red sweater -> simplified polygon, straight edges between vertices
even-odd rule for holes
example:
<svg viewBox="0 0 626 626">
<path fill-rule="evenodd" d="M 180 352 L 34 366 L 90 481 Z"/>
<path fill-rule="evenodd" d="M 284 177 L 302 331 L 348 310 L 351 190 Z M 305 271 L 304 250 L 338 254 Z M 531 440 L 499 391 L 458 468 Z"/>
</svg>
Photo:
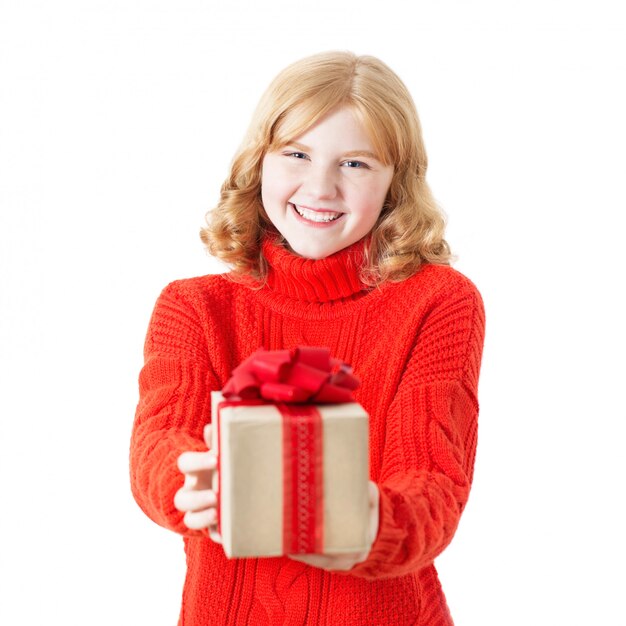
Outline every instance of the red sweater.
<svg viewBox="0 0 626 626">
<path fill-rule="evenodd" d="M 157 523 L 184 536 L 187 570 L 180 621 L 184 626 L 219 625 L 413 625 L 436 626 L 453 624 L 432 560 L 450 543 L 469 495 L 477 437 L 477 387 L 484 333 L 484 311 L 479 293 L 469 280 L 449 266 L 425 265 L 411 278 L 370 290 L 357 279 L 362 255 L 361 241 L 323 260 L 304 259 L 267 240 L 263 249 L 270 266 L 267 285 L 257 290 L 215 274 L 168 284 L 156 302 L 145 344 L 145 364 L 139 377 L 140 393 L 131 443 L 131 479 L 134 496 L 145 513 Z M 210 391 L 222 388 L 235 366 L 260 346 L 274 351 L 299 345 L 328 346 L 332 355 L 352 365 L 362 384 L 354 396 L 370 414 L 370 472 L 381 493 L 379 532 L 366 561 L 343 573 L 332 573 L 285 558 L 226 559 L 221 546 L 210 541 L 204 532 L 188 530 L 172 502 L 184 479 L 175 462 L 184 450 L 206 450 L 202 440 L 203 426 L 211 419 Z"/>
</svg>

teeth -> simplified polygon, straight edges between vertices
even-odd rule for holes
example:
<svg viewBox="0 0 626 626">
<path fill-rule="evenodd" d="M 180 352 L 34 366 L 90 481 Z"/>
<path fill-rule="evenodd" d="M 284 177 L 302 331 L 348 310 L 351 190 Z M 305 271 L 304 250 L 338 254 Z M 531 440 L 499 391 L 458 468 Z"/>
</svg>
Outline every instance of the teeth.
<svg viewBox="0 0 626 626">
<path fill-rule="evenodd" d="M 299 214 L 306 219 L 316 222 L 328 222 L 333 221 L 339 218 L 343 214 L 336 212 L 322 212 L 314 211 L 304 208 L 298 206 L 294 204 L 294 207 Z"/>
</svg>

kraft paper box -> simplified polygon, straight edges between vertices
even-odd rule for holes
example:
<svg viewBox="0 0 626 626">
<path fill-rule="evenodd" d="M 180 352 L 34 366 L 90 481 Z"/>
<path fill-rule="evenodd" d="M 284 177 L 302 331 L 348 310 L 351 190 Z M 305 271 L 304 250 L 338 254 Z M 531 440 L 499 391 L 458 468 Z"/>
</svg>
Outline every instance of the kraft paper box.
<svg viewBox="0 0 626 626">
<path fill-rule="evenodd" d="M 224 549 L 227 557 L 254 557 L 301 553 L 317 553 L 334 554 L 368 550 L 368 478 L 368 415 L 358 403 L 326 404 L 313 404 L 321 418 L 318 422 L 316 459 L 303 458 L 302 449 L 291 445 L 291 426 L 283 424 L 286 417 L 275 404 L 233 406 L 229 403 L 218 410 L 218 405 L 225 400 L 220 392 L 212 392 L 213 448 L 218 453 L 218 523 Z M 316 477 L 317 490 L 310 488 L 313 473 Z M 308 481 L 302 482 L 302 471 L 305 475 L 309 467 Z"/>
</svg>

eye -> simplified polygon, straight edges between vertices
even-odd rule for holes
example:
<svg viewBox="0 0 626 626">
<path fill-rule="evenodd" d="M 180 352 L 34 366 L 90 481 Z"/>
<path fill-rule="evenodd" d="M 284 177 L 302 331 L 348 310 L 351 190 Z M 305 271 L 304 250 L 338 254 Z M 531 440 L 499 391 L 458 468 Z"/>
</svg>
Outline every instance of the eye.
<svg viewBox="0 0 626 626">
<path fill-rule="evenodd" d="M 369 166 L 365 163 L 360 161 L 350 160 L 349 161 L 345 161 L 342 165 L 344 165 L 350 168 L 354 168 L 356 169 L 360 168 L 369 169 Z"/>
<path fill-rule="evenodd" d="M 308 158 L 306 154 L 301 152 L 289 151 L 291 152 L 288 152 L 282 153 L 286 156 L 291 157 L 297 159 L 306 159 Z"/>
</svg>

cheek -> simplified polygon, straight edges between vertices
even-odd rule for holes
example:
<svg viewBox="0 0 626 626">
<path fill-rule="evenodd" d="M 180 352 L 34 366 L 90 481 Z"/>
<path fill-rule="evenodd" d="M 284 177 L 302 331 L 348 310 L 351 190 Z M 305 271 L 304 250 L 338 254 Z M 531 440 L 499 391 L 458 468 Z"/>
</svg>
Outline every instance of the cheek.
<svg viewBox="0 0 626 626">
<path fill-rule="evenodd" d="M 266 208 L 271 207 L 272 203 L 275 203 L 275 199 L 277 195 L 277 182 L 274 176 L 270 173 L 264 173 L 261 180 L 261 198 L 263 203 Z"/>
<path fill-rule="evenodd" d="M 373 184 L 365 185 L 356 190 L 353 196 L 353 205 L 359 208 L 360 212 L 364 215 L 377 217 L 386 198 L 388 188 L 374 183 Z"/>
<path fill-rule="evenodd" d="M 285 205 L 289 197 L 284 185 L 281 181 L 269 180 L 262 185 L 261 192 L 261 198 L 265 207 L 270 210 L 275 210 Z"/>
<path fill-rule="evenodd" d="M 264 167 L 261 180 L 261 194 L 263 202 L 282 202 L 289 198 L 293 191 L 293 185 L 284 168 L 279 167 L 275 163 L 268 167 Z"/>
</svg>

